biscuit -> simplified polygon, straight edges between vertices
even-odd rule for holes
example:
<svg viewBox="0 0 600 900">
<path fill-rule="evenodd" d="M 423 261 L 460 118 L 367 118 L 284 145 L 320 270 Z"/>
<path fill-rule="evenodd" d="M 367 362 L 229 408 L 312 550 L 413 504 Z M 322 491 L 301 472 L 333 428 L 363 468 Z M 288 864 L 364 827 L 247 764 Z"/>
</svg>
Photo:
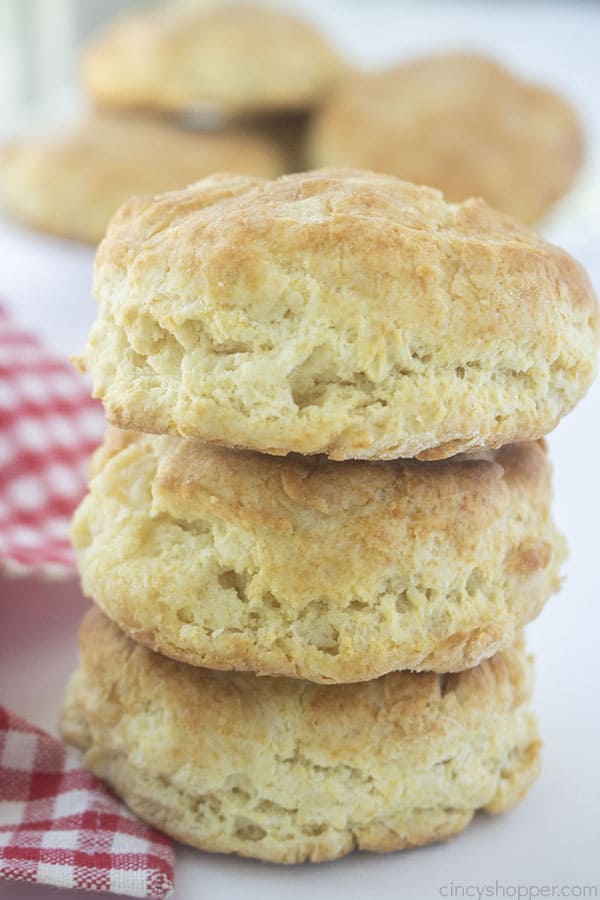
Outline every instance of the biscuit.
<svg viewBox="0 0 600 900">
<path fill-rule="evenodd" d="M 357 849 L 387 852 L 445 839 L 465 828 L 479 807 L 493 813 L 508 810 L 521 799 L 538 773 L 540 748 L 535 719 L 526 707 L 530 692 L 530 664 L 521 646 L 508 649 L 473 669 L 454 675 L 394 673 L 360 685 L 325 686 L 289 679 L 260 678 L 242 673 L 221 673 L 173 662 L 129 640 L 95 608 L 85 616 L 80 633 L 81 663 L 68 688 L 62 719 L 63 738 L 85 751 L 84 765 L 108 783 L 138 816 L 184 842 L 206 850 L 238 854 L 281 863 L 332 860 Z"/>
<path fill-rule="evenodd" d="M 345 166 L 370 169 L 441 189 L 449 200 L 458 201 L 481 196 L 491 205 L 527 223 L 537 222 L 555 201 L 570 188 L 580 168 L 583 154 L 582 132 L 570 104 L 551 91 L 523 82 L 484 56 L 446 55 L 412 61 L 383 72 L 358 74 L 340 83 L 315 120 L 309 141 L 309 158 L 311 166 Z"/>
<path fill-rule="evenodd" d="M 275 177 L 287 168 L 283 155 L 273 142 L 250 131 L 232 129 L 207 133 L 195 133 L 152 119 L 97 115 L 64 132 L 48 138 L 15 142 L 0 151 L 0 202 L 12 215 L 30 225 L 53 234 L 93 243 L 101 239 L 112 216 L 122 203 L 135 193 L 155 193 L 182 187 L 223 167 L 234 172 Z"/>
<path fill-rule="evenodd" d="M 115 108 L 131 107 L 150 108 L 173 112 L 206 111 L 232 115 L 310 109 L 321 100 L 347 68 L 324 39 L 309 23 L 272 9 L 232 4 L 199 10 L 168 10 L 136 12 L 116 21 L 89 45 L 83 59 L 83 79 L 94 100 L 101 106 Z"/>
<path fill-rule="evenodd" d="M 357 682 L 398 669 L 456 671 L 472 666 L 514 641 L 518 628 L 537 614 L 552 591 L 559 587 L 564 545 L 550 517 L 551 473 L 545 450 L 539 443 L 509 446 L 480 458 L 439 462 L 333 463 L 317 457 L 277 458 L 168 438 L 113 431 L 95 457 L 90 492 L 75 516 L 72 535 L 84 591 L 134 639 L 166 655 L 194 665 L 297 677 L 317 682 Z"/>
<path fill-rule="evenodd" d="M 598 305 L 586 273 L 570 256 L 476 199 L 457 206 L 445 203 L 440 192 L 371 173 L 324 169 L 271 180 L 216 174 L 183 191 L 129 201 L 114 218 L 96 259 L 95 293 L 101 307 L 79 367 L 87 368 L 112 424 L 145 432 L 168 433 L 275 454 L 327 454 L 331 459 L 442 458 L 464 451 L 536 439 L 550 431 L 585 392 L 595 373 L 598 333 Z"/>
</svg>

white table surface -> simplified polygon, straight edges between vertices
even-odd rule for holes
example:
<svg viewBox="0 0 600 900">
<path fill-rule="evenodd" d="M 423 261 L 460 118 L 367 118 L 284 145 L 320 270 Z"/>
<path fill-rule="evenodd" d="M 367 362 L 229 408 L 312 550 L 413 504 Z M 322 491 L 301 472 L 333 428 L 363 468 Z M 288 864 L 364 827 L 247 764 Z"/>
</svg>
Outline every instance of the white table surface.
<svg viewBox="0 0 600 900">
<path fill-rule="evenodd" d="M 533 886 L 529 896 L 553 896 L 540 890 L 566 888 L 575 897 L 577 885 L 595 885 L 600 896 L 599 826 L 600 778 L 597 751 L 600 742 L 598 656 L 600 585 L 599 540 L 600 482 L 596 466 L 600 433 L 600 382 L 549 439 L 555 467 L 556 517 L 572 548 L 563 590 L 528 629 L 529 645 L 536 655 L 535 703 L 544 740 L 543 775 L 522 804 L 513 813 L 498 817 L 479 816 L 465 833 L 448 844 L 382 857 L 356 854 L 336 863 L 285 868 L 177 848 L 177 900 L 217 898 L 269 900 L 274 897 L 357 900 L 377 895 L 382 900 L 477 896 L 477 891 L 500 884 L 498 896 L 517 896 L 518 887 Z M 581 259 L 600 287 L 600 182 L 596 163 L 600 141 L 600 100 L 598 93 L 600 66 L 600 7 L 591 3 L 504 2 L 324 3 L 305 3 L 346 50 L 365 63 L 387 62 L 396 57 L 444 47 L 474 47 L 492 52 L 524 73 L 562 89 L 577 106 L 586 125 L 590 147 L 588 170 L 577 189 L 547 226 L 546 233 Z M 0 625 L 0 701 L 53 731 L 62 687 L 76 660 L 76 626 L 86 605 L 75 582 L 51 585 L 0 580 L 0 600 L 19 609 L 10 626 Z M 31 233 L 0 221 L 0 302 L 6 303 L 20 323 L 36 331 L 58 352 L 66 355 L 80 349 L 95 312 L 90 288 L 93 250 Z M 90 894 L 0 882 L 0 900 L 75 900 Z"/>
</svg>

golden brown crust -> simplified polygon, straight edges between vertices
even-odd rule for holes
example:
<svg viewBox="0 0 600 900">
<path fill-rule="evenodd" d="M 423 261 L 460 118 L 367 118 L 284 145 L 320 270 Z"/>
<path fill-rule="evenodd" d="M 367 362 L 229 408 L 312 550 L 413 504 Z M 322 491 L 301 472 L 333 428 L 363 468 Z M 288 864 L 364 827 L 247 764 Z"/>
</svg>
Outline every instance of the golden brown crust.
<svg viewBox="0 0 600 900">
<path fill-rule="evenodd" d="M 553 92 L 522 81 L 491 60 L 474 55 L 451 54 L 419 59 L 382 72 L 357 74 L 341 83 L 314 122 L 309 142 L 308 157 L 311 166 L 344 166 L 371 169 L 441 189 L 449 200 L 460 201 L 475 196 L 525 222 L 537 222 L 551 205 L 570 188 L 581 165 L 583 140 L 580 126 L 570 105 Z"/>
<path fill-rule="evenodd" d="M 213 176 L 181 192 L 129 201 L 114 219 L 97 257 L 94 287 L 101 309 L 82 360 L 113 424 L 147 432 L 163 432 L 272 453 L 325 453 L 332 459 L 418 457 L 432 459 L 539 437 L 551 430 L 585 392 L 595 373 L 598 332 L 597 300 L 585 272 L 571 257 L 477 200 L 451 206 L 438 192 L 372 173 L 326 170 L 267 181 L 232 175 Z"/>
<path fill-rule="evenodd" d="M 140 107 L 171 111 L 207 110 L 232 115 L 309 109 L 322 100 L 347 68 L 322 36 L 305 21 L 275 10 L 239 4 L 228 4 L 201 10 L 166 9 L 136 12 L 116 21 L 89 45 L 83 59 L 83 78 L 96 103 L 106 107 Z"/>
<path fill-rule="evenodd" d="M 551 469 L 541 444 L 515 445 L 474 458 L 442 462 L 332 463 L 320 458 L 282 458 L 207 447 L 194 442 L 112 431 L 95 458 L 90 492 L 75 516 L 72 532 L 84 590 L 133 638 L 171 657 L 195 665 L 297 677 L 323 683 L 364 681 L 395 669 L 458 671 L 476 664 L 512 642 L 518 629 L 538 613 L 551 592 L 559 586 L 564 546 L 550 516 Z"/>
<path fill-rule="evenodd" d="M 453 676 L 395 673 L 361 685 L 325 687 L 304 682 L 194 669 L 168 660 L 130 641 L 96 609 L 86 615 L 81 630 L 81 665 L 71 683 L 62 716 L 62 735 L 85 751 L 84 764 L 111 785 L 140 816 L 183 841 L 211 851 L 232 852 L 276 862 L 320 861 L 338 858 L 354 848 L 385 852 L 443 839 L 465 828 L 477 808 L 500 812 L 518 802 L 538 773 L 540 745 L 534 719 L 526 706 L 530 691 L 530 668 L 522 646 L 511 648 L 473 669 Z"/>
<path fill-rule="evenodd" d="M 147 118 L 115 115 L 96 115 L 61 133 L 42 139 L 31 139 L 13 143 L 0 151 L 0 202 L 13 215 L 27 224 L 53 234 L 93 243 L 100 242 L 115 211 L 134 194 L 152 194 L 182 187 L 217 170 L 227 169 L 231 171 L 264 176 L 277 176 L 285 170 L 286 165 L 282 154 L 274 143 L 250 130 L 232 129 L 199 133 Z"/>
</svg>

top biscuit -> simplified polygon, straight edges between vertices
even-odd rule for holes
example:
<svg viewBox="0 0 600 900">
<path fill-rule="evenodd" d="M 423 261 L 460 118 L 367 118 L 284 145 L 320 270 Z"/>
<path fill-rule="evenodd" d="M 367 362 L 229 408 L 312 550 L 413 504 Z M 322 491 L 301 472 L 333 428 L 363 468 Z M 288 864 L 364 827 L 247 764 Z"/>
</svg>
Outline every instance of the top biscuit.
<svg viewBox="0 0 600 900">
<path fill-rule="evenodd" d="M 95 101 L 105 107 L 143 107 L 175 112 L 186 111 L 207 111 L 235 115 L 269 111 L 309 109 L 320 101 L 345 68 L 327 42 L 306 22 L 274 10 L 242 5 L 232 5 L 198 10 L 166 10 L 137 12 L 118 20 L 89 45 L 83 59 L 83 78 Z"/>
<path fill-rule="evenodd" d="M 274 181 L 231 175 L 212 176 L 183 191 L 129 201 L 115 217 L 97 256 L 94 288 L 101 310 L 79 365 L 88 369 L 111 423 L 134 430 L 173 434 L 272 453 L 325 453 L 331 458 L 445 458 L 461 451 L 538 438 L 551 430 L 584 393 L 594 374 L 598 331 L 597 301 L 585 272 L 570 256 L 475 199 L 460 205 L 446 204 L 439 192 L 372 173 L 326 170 L 283 177 Z"/>
<path fill-rule="evenodd" d="M 582 135 L 576 116 L 566 101 L 551 91 L 524 82 L 493 61 L 474 55 L 451 54 L 413 61 L 382 72 L 358 74 L 340 84 L 315 121 L 309 142 L 309 161 L 312 166 L 349 166 L 370 169 L 441 189 L 449 200 L 460 201 L 479 195 L 496 208 L 529 223 L 538 221 L 552 204 L 569 189 L 580 167 L 582 156 Z"/>
</svg>

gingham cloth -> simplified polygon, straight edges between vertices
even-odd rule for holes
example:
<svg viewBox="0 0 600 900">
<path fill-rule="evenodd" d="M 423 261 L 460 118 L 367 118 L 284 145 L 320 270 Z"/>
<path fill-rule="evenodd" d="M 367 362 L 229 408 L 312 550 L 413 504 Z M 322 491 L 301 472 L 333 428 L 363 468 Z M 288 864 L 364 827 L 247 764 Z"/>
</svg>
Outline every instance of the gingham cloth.
<svg viewBox="0 0 600 900">
<path fill-rule="evenodd" d="M 0 305 L 0 573 L 25 574 L 35 571 L 48 575 L 71 574 L 74 570 L 74 559 L 68 536 L 69 521 L 74 509 L 86 490 L 87 466 L 91 452 L 101 440 L 105 426 L 101 404 L 91 398 L 89 385 L 68 361 L 52 357 L 35 337 L 18 329 Z"/>
<path fill-rule="evenodd" d="M 171 840 L 138 821 L 102 783 L 82 768 L 79 754 L 0 706 L 0 878 L 143 897 L 167 897 L 173 891 L 174 853 Z M 105 423 L 101 405 L 92 399 L 85 379 L 66 361 L 52 357 L 35 337 L 17 328 L 0 305 L 0 620 L 2 616 L 2 577 L 26 574 L 53 576 L 75 573 L 75 564 L 68 536 L 69 518 L 86 489 L 88 460 L 103 435 Z"/>
<path fill-rule="evenodd" d="M 142 824 L 92 775 L 81 768 L 78 754 L 0 706 L 0 876 L 9 879 L 139 897 L 166 898 L 172 893 L 174 881 L 174 854 L 171 840 Z"/>
</svg>

